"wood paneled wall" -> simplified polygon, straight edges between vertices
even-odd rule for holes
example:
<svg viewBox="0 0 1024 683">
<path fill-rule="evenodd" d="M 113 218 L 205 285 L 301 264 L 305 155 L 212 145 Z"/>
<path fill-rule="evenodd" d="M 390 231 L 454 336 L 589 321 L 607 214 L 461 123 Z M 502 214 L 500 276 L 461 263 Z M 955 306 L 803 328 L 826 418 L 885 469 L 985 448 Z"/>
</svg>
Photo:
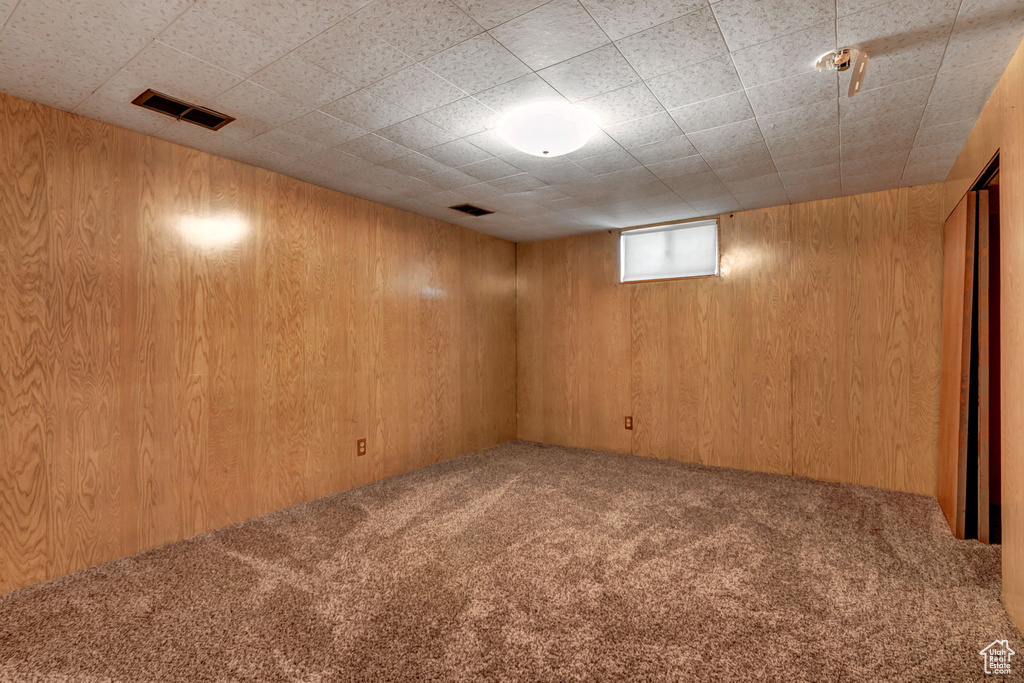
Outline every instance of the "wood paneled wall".
<svg viewBox="0 0 1024 683">
<path fill-rule="evenodd" d="M 784 473 L 934 495 L 936 480 L 943 213 L 941 186 L 933 185 L 740 213 L 721 217 L 721 277 L 618 285 L 618 240 L 611 232 L 518 245 L 518 434 L 524 438 L 737 468 Z M 534 396 L 565 403 L 544 410 L 522 399 Z M 623 430 L 623 416 L 634 415 L 634 431 Z M 568 319 L 564 311 L 575 309 L 580 320 Z M 628 384 L 618 373 L 630 367 Z"/>
<path fill-rule="evenodd" d="M 515 247 L 510 243 L 0 94 L 0 593 L 284 507 L 515 438 Z M 177 230 L 182 217 L 235 217 L 249 226 L 240 242 L 218 250 L 194 246 Z M 357 458 L 355 441 L 367 437 L 368 455 Z"/>
<path fill-rule="evenodd" d="M 1000 168 L 1000 306 L 1001 328 L 1001 434 L 1003 603 L 1018 627 L 1024 630 L 1024 374 L 1020 370 L 1024 365 L 1024 205 L 1024 43 L 1009 64 L 945 183 L 947 211 L 951 211 L 998 152 Z"/>
</svg>

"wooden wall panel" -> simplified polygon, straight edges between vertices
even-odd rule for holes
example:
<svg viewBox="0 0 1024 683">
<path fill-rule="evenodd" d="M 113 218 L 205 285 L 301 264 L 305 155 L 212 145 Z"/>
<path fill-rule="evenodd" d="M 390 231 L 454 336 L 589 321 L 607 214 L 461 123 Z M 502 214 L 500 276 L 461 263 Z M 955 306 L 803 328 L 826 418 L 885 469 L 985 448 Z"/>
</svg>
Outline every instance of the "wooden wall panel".
<svg viewBox="0 0 1024 683">
<path fill-rule="evenodd" d="M 1024 145 L 1024 43 L 1010 62 L 944 184 L 945 208 L 950 213 L 983 172 L 991 159 L 998 153 L 1000 168 L 1000 255 L 1001 381 L 1002 552 L 1003 570 L 1003 603 L 1018 627 L 1024 629 L 1024 377 L 1018 370 L 1024 363 L 1024 319 L 1020 304 L 1024 297 Z"/>
<path fill-rule="evenodd" d="M 941 187 L 929 186 L 793 205 L 794 331 L 794 474 L 927 494 L 935 492 L 935 458 L 938 422 L 936 413 L 939 363 L 939 283 L 941 279 Z"/>
<path fill-rule="evenodd" d="M 653 283 L 617 284 L 617 239 L 607 233 L 518 245 L 518 335 L 519 437 L 584 446 L 577 430 L 585 423 L 594 447 L 616 449 L 629 441 L 617 412 L 633 414 L 632 453 L 751 470 L 787 473 L 934 495 L 937 434 L 942 218 L 941 187 L 929 186 L 733 214 L 721 218 L 721 277 Z M 618 303 L 606 310 L 602 323 L 571 316 L 569 303 L 598 298 Z M 588 339 L 590 357 L 608 359 L 606 365 L 581 370 L 574 360 L 580 339 Z M 611 371 L 625 362 L 630 366 L 630 387 Z M 630 332 L 629 347 L 621 343 L 619 320 L 626 320 Z M 627 294 L 628 308 L 618 301 L 616 291 Z M 615 412 L 596 405 L 615 403 Z"/>
<path fill-rule="evenodd" d="M 1024 299 L 1024 45 L 1011 62 L 1000 83 L 1002 120 L 1000 163 L 1000 263 L 1001 365 L 1002 475 L 1002 491 L 1003 597 L 1005 606 L 1019 628 L 1024 630 L 1024 374 L 1019 369 L 1024 366 L 1024 311 L 1021 304 Z"/>
<path fill-rule="evenodd" d="M 598 232 L 580 236 L 518 245 L 517 272 L 518 435 L 522 439 L 627 453 L 632 451 L 631 433 L 623 428 L 624 417 L 630 414 L 630 364 L 629 294 L 619 283 L 618 234 L 611 232 Z"/>
<path fill-rule="evenodd" d="M 937 498 L 951 528 L 960 539 L 965 535 L 965 521 L 968 412 L 967 408 L 968 392 L 967 367 L 970 363 L 971 329 L 970 294 L 973 290 L 974 236 L 974 197 L 969 195 L 963 198 L 944 224 L 944 247 L 942 349 L 942 361 L 940 382 L 939 441 L 937 468 Z"/>
<path fill-rule="evenodd" d="M 721 277 L 622 285 L 631 294 L 632 364 L 632 402 L 635 421 L 634 450 L 636 454 L 730 467 L 788 473 L 792 470 L 790 395 L 790 339 L 785 323 L 790 305 L 789 279 L 790 243 L 788 206 L 723 216 L 720 229 Z"/>
<path fill-rule="evenodd" d="M 359 484 L 515 438 L 515 246 L 510 243 L 0 94 L 0 515 L 0 593 Z M 220 248 L 201 247 L 185 238 L 180 225 L 186 217 L 242 220 L 248 229 L 238 241 Z M 357 438 L 368 438 L 368 456 L 356 457 Z"/>
</svg>

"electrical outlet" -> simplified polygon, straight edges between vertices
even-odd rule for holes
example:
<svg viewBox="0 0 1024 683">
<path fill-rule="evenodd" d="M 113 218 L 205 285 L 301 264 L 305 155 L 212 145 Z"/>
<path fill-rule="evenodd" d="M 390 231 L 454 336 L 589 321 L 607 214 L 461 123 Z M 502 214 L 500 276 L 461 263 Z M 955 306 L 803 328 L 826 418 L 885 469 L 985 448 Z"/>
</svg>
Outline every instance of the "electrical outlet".
<svg viewBox="0 0 1024 683">
<path fill-rule="evenodd" d="M 632 430 L 633 428 L 633 420 L 632 416 L 626 416 L 625 419 L 625 429 L 628 430 Z"/>
<path fill-rule="evenodd" d="M 357 456 L 364 456 L 366 453 L 366 439 L 362 438 L 357 440 Z"/>
</svg>

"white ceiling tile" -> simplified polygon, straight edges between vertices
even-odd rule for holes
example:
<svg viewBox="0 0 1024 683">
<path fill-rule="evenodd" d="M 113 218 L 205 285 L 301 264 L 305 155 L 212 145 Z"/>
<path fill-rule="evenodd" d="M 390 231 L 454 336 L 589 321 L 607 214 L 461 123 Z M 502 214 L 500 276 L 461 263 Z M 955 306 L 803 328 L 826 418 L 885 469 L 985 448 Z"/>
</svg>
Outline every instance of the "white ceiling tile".
<svg viewBox="0 0 1024 683">
<path fill-rule="evenodd" d="M 129 100 L 113 100 L 95 93 L 73 109 L 74 113 L 96 120 L 151 135 L 177 121 L 165 115 L 140 107 L 132 105 Z M 202 129 L 185 122 L 180 122 L 186 127 Z M 0 67 L 0 74 L 4 72 Z M 3 77 L 0 75 L 0 84 Z"/>
<path fill-rule="evenodd" d="M 456 4 L 460 6 L 464 11 L 484 28 L 489 29 L 522 15 L 544 4 L 550 0 L 455 0 Z"/>
<path fill-rule="evenodd" d="M 951 143 L 947 143 L 928 146 L 915 146 L 911 151 L 907 161 L 907 165 L 920 165 L 942 163 L 948 162 L 951 165 L 957 158 L 962 148 L 962 142 L 958 141 Z"/>
<path fill-rule="evenodd" d="M 1011 56 L 1024 37 L 1024 4 L 1019 0 L 964 0 L 959 12 L 943 59 L 942 70 L 954 69 L 990 61 L 994 54 Z"/>
<path fill-rule="evenodd" d="M 692 206 L 699 216 L 713 216 L 719 214 L 723 214 L 741 210 L 741 205 L 730 195 L 704 200 L 695 200 L 687 202 Z"/>
<path fill-rule="evenodd" d="M 747 0 L 722 0 L 712 5 L 719 24 L 731 50 L 738 50 L 824 23 L 835 18 L 835 0 L 761 0 L 754 2 Z"/>
<path fill-rule="evenodd" d="M 544 187 L 545 183 L 531 175 L 526 173 L 520 173 L 515 175 L 498 178 L 488 183 L 507 193 L 515 193 L 538 189 Z"/>
<path fill-rule="evenodd" d="M 123 68 L 125 72 L 140 81 L 147 83 L 148 87 L 178 98 L 195 101 L 204 106 L 241 81 L 239 77 L 189 55 L 157 42 L 152 42 Z"/>
<path fill-rule="evenodd" d="M 297 53 L 304 58 L 359 85 L 366 85 L 397 72 L 413 63 L 413 59 L 386 43 L 375 35 L 360 28 L 349 20 L 334 27 L 298 48 Z"/>
<path fill-rule="evenodd" d="M 885 173 L 891 174 L 901 173 L 906 164 L 909 150 L 894 150 L 883 147 L 881 153 L 856 159 L 843 159 L 841 165 L 843 176 L 859 176 L 874 173 L 878 174 Z"/>
<path fill-rule="evenodd" d="M 688 138 L 695 148 L 702 154 L 717 152 L 736 147 L 755 145 L 764 141 L 759 128 L 755 119 L 750 119 L 715 128 L 689 134 Z"/>
<path fill-rule="evenodd" d="M 273 90 L 298 102 L 316 107 L 332 102 L 356 90 L 356 86 L 342 77 L 304 59 L 295 53 L 291 53 L 255 74 L 249 80 L 266 88 Z"/>
<path fill-rule="evenodd" d="M 451 170 L 445 165 L 421 154 L 415 153 L 386 162 L 384 166 L 401 173 L 425 180 L 435 174 Z M 467 176 L 471 181 L 465 184 L 471 184 L 476 180 Z"/>
<path fill-rule="evenodd" d="M 25 33 L 61 49 L 71 49 L 107 64 L 112 63 L 123 64 L 145 47 L 158 33 L 170 24 L 191 5 L 190 0 L 97 0 L 70 2 L 63 0 L 23 0 L 9 17 L 6 27 Z"/>
<path fill-rule="evenodd" d="M 870 8 L 887 4 L 888 0 L 837 0 L 837 16 L 841 17 L 856 13 Z"/>
<path fill-rule="evenodd" d="M 786 191 L 793 203 L 800 203 L 814 201 L 836 197 L 842 195 L 842 183 L 839 177 L 825 178 L 817 182 L 801 184 L 786 184 Z"/>
<path fill-rule="evenodd" d="M 607 153 L 621 149 L 621 146 L 603 131 L 598 131 L 583 147 L 563 156 L 567 160 L 579 161 L 578 160 Z"/>
<path fill-rule="evenodd" d="M 498 158 L 492 157 L 460 167 L 459 170 L 482 181 L 488 181 L 519 174 L 520 170 L 508 163 Z"/>
<path fill-rule="evenodd" d="M 580 160 L 576 162 L 583 169 L 595 175 L 601 175 L 640 166 L 640 163 L 634 157 L 624 150 L 619 150 Z"/>
<path fill-rule="evenodd" d="M 805 154 L 815 150 L 825 148 L 838 149 L 840 142 L 839 126 L 833 121 L 819 128 L 801 130 L 789 135 L 775 136 L 765 141 L 774 158 L 799 154 Z"/>
<path fill-rule="evenodd" d="M 380 164 L 412 153 L 412 150 L 377 135 L 366 135 L 338 146 L 338 149 L 374 163 Z"/>
<path fill-rule="evenodd" d="M 695 132 L 753 118 L 754 114 L 749 105 L 745 91 L 740 90 L 735 92 L 670 110 L 669 113 L 685 133 Z"/>
<path fill-rule="evenodd" d="M 962 121 L 967 121 L 973 126 L 983 110 L 988 98 L 987 94 L 977 94 L 971 97 L 945 100 L 933 102 L 928 101 L 922 121 L 922 127 L 941 125 Z"/>
<path fill-rule="evenodd" d="M 447 170 L 432 174 L 425 178 L 426 181 L 436 186 L 447 189 L 455 189 L 471 185 L 477 183 L 479 180 L 456 169 L 447 169 Z"/>
<path fill-rule="evenodd" d="M 423 151 L 424 155 L 452 167 L 459 167 L 484 160 L 492 156 L 492 155 L 462 139 L 458 139 Z"/>
<path fill-rule="evenodd" d="M 266 121 L 273 125 L 282 125 L 310 111 L 312 107 L 308 105 L 303 105 L 273 91 L 248 81 L 244 81 L 212 101 L 213 108 L 231 116 L 249 115 Z"/>
<path fill-rule="evenodd" d="M 244 143 L 235 146 L 225 153 L 225 157 L 255 166 L 268 169 L 281 164 L 289 158 L 284 155 L 267 149 L 265 149 Z"/>
<path fill-rule="evenodd" d="M 517 151 L 497 134 L 496 129 L 491 129 L 469 135 L 463 137 L 464 141 L 494 156 L 503 156 Z"/>
<path fill-rule="evenodd" d="M 887 112 L 918 111 L 926 104 L 934 84 L 934 77 L 929 76 L 884 87 L 861 91 L 855 98 L 843 97 L 839 98 L 839 107 L 844 117 L 855 116 L 863 118 L 873 118 Z"/>
<path fill-rule="evenodd" d="M 252 139 L 247 144 L 264 149 L 270 150 L 290 157 L 305 156 L 315 152 L 324 145 L 316 144 L 310 138 L 286 131 L 282 128 L 276 128 Z"/>
<path fill-rule="evenodd" d="M 411 118 L 413 114 L 398 106 L 381 99 L 364 89 L 344 97 L 334 102 L 320 107 L 324 112 L 364 129 L 372 132 L 406 119 Z"/>
<path fill-rule="evenodd" d="M 289 122 L 281 127 L 281 130 L 308 138 L 328 147 L 336 146 L 365 135 L 367 131 L 324 113 L 320 111 L 313 111 Z"/>
<path fill-rule="evenodd" d="M 640 81 L 640 77 L 633 69 L 614 45 L 606 45 L 594 50 L 583 54 L 542 70 L 537 73 L 570 101 L 574 102 L 608 92 Z"/>
<path fill-rule="evenodd" d="M 547 169 L 572 163 L 563 156 L 553 158 L 545 157 L 540 157 L 522 152 L 515 151 L 508 154 L 500 155 L 503 160 L 524 171 L 529 172 L 542 169 Z"/>
<path fill-rule="evenodd" d="M 486 182 L 480 182 L 475 184 L 466 186 L 457 190 L 472 201 L 484 201 L 504 195 L 504 192 Z"/>
<path fill-rule="evenodd" d="M 560 95 L 546 82 L 536 74 L 531 73 L 474 95 L 481 103 L 499 113 L 503 113 L 507 111 L 532 102 L 551 99 L 560 99 Z"/>
<path fill-rule="evenodd" d="M 752 166 L 761 165 L 772 162 L 772 157 L 766 145 L 762 140 L 745 146 L 726 146 L 721 149 L 711 150 L 702 154 L 709 165 L 716 170 L 720 168 L 729 168 L 746 165 Z"/>
<path fill-rule="evenodd" d="M 812 168 L 804 168 L 791 171 L 781 172 L 779 174 L 785 186 L 788 190 L 791 186 L 797 186 L 815 184 L 826 184 L 835 182 L 839 182 L 841 165 L 838 163 L 834 163 Z"/>
<path fill-rule="evenodd" d="M 353 15 L 353 20 L 364 29 L 373 32 L 389 44 L 417 61 L 453 46 L 481 32 L 483 29 L 454 3 L 449 0 L 376 0 Z"/>
<path fill-rule="evenodd" d="M 52 46 L 44 41 L 10 28 L 0 31 L 0 91 L 62 109 L 70 110 L 87 98 L 94 89 L 115 73 L 117 67 L 98 63 L 71 49 L 54 50 Z"/>
<path fill-rule="evenodd" d="M 682 137 L 682 132 L 667 112 L 662 112 L 612 126 L 605 126 L 605 132 L 623 147 L 630 148 L 639 147 L 668 140 L 669 138 Z"/>
<path fill-rule="evenodd" d="M 891 111 L 872 116 L 850 116 L 848 112 L 842 113 L 840 126 L 844 142 L 859 141 L 876 141 L 885 138 L 890 144 L 903 145 L 909 145 L 915 139 L 923 112 L 923 108 L 909 111 Z"/>
<path fill-rule="evenodd" d="M 851 176 L 844 176 L 842 179 L 843 190 L 845 195 L 852 195 L 869 193 L 889 189 L 899 184 L 902 174 L 898 173 L 887 172 L 878 174 L 872 173 L 863 175 Z"/>
<path fill-rule="evenodd" d="M 530 172 L 533 176 L 542 181 L 551 185 L 562 185 L 591 177 L 593 174 L 585 170 L 573 162 L 567 162 L 540 168 L 532 169 Z"/>
<path fill-rule="evenodd" d="M 1005 64 L 1002 58 L 958 69 L 940 72 L 935 81 L 929 102 L 940 102 L 945 100 L 987 96 L 991 94 L 1001 77 Z"/>
<path fill-rule="evenodd" d="M 768 115 L 826 100 L 835 100 L 838 96 L 837 74 L 819 72 L 815 71 L 782 79 L 766 84 L 747 89 L 747 94 L 752 108 L 757 116 Z"/>
<path fill-rule="evenodd" d="M 175 121 L 169 118 L 170 124 L 155 131 L 153 135 L 161 139 L 219 156 L 229 156 L 240 143 L 240 141 L 225 137 L 216 132 L 182 121 Z M 132 107 L 139 111 L 146 111 L 136 107 Z"/>
<path fill-rule="evenodd" d="M 707 0 L 581 0 L 598 23 L 613 40 L 617 40 L 671 20 L 679 16 L 707 6 Z"/>
<path fill-rule="evenodd" d="M 777 173 L 778 170 L 773 161 L 770 157 L 750 162 L 744 162 L 727 166 L 709 162 L 715 172 L 723 182 L 737 182 L 768 174 Z"/>
<path fill-rule="evenodd" d="M 733 58 L 737 72 L 746 87 L 752 87 L 797 74 L 814 71 L 814 64 L 825 53 L 836 48 L 835 22 L 834 17 L 827 22 L 735 52 Z"/>
<path fill-rule="evenodd" d="M 774 165 L 780 173 L 820 167 L 840 163 L 840 150 L 836 147 L 823 147 L 807 152 L 784 156 L 775 154 L 772 158 Z"/>
<path fill-rule="evenodd" d="M 420 118 L 427 120 L 436 125 L 453 133 L 459 138 L 481 132 L 490 128 L 496 123 L 497 114 L 474 98 L 467 97 L 434 110 L 422 114 Z"/>
<path fill-rule="evenodd" d="M 602 127 L 606 128 L 624 122 L 662 112 L 665 110 L 643 82 L 580 101 L 578 104 L 596 115 Z"/>
<path fill-rule="evenodd" d="M 0 27 L 2 27 L 6 22 L 16 6 L 18 5 L 20 0 L 0 0 Z"/>
<path fill-rule="evenodd" d="M 839 118 L 839 103 L 835 100 L 824 100 L 812 104 L 785 110 L 775 114 L 758 116 L 758 122 L 764 137 L 769 140 L 775 137 L 782 137 L 792 135 L 803 130 L 812 129 L 828 125 L 837 125 Z"/>
<path fill-rule="evenodd" d="M 710 7 L 706 7 L 618 41 L 616 45 L 635 70 L 644 78 L 650 78 L 728 54 L 728 50 Z"/>
<path fill-rule="evenodd" d="M 646 164 L 647 168 L 658 178 L 667 181 L 680 176 L 692 176 L 703 173 L 708 173 L 712 170 L 698 153 L 693 155 L 660 162 Z"/>
<path fill-rule="evenodd" d="M 371 0 L 334 0 L 327 2 L 320 0 L 205 0 L 206 4 L 218 14 L 251 30 L 258 32 L 277 43 L 292 48 L 303 43 L 344 19 Z"/>
<path fill-rule="evenodd" d="M 938 162 L 914 165 L 908 165 L 904 171 L 901 181 L 901 186 L 914 186 L 935 183 L 944 181 L 948 175 L 953 163 L 943 161 Z"/>
<path fill-rule="evenodd" d="M 653 171 L 652 165 L 697 154 L 696 150 L 685 135 L 680 136 L 658 141 L 648 144 L 629 148 L 629 152 L 639 161 Z"/>
<path fill-rule="evenodd" d="M 731 58 L 724 57 L 681 69 L 649 80 L 647 84 L 653 93 L 667 109 L 673 109 L 721 96 L 741 89 L 742 85 L 735 70 Z"/>
<path fill-rule="evenodd" d="M 878 138 L 868 137 L 864 139 L 855 140 L 848 137 L 843 139 L 840 151 L 843 163 L 858 161 L 885 154 L 907 154 L 912 144 L 912 137 L 901 133 L 895 140 L 888 137 Z"/>
<path fill-rule="evenodd" d="M 274 61 L 286 53 L 287 49 L 258 33 L 251 31 L 216 14 L 206 4 L 196 4 L 160 34 L 159 39 L 162 43 L 210 63 L 234 74 L 246 77 Z"/>
<path fill-rule="evenodd" d="M 465 97 L 466 93 L 429 71 L 421 65 L 417 64 L 384 79 L 366 88 L 372 94 L 417 114 L 424 113 Z"/>
<path fill-rule="evenodd" d="M 577 0 L 554 0 L 492 29 L 491 34 L 521 60 L 535 70 L 549 66 L 596 48 L 608 42 L 608 38 Z"/>
<path fill-rule="evenodd" d="M 530 73 L 530 69 L 488 34 L 483 33 L 461 43 L 424 61 L 423 65 L 436 74 L 468 93 L 476 93 L 493 87 Z"/>
<path fill-rule="evenodd" d="M 418 150 L 436 146 L 455 139 L 455 135 L 420 117 L 415 117 L 384 128 L 377 132 L 378 135 L 411 149 Z"/>
</svg>

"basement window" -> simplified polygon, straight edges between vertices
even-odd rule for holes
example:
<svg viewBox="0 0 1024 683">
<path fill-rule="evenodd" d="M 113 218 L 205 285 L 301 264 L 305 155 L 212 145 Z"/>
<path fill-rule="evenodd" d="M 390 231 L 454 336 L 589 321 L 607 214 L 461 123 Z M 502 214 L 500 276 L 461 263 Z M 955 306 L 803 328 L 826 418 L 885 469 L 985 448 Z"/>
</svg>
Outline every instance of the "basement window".
<svg viewBox="0 0 1024 683">
<path fill-rule="evenodd" d="M 621 283 L 645 282 L 719 275 L 718 219 L 710 219 L 649 227 L 622 231 L 620 239 Z"/>
</svg>

